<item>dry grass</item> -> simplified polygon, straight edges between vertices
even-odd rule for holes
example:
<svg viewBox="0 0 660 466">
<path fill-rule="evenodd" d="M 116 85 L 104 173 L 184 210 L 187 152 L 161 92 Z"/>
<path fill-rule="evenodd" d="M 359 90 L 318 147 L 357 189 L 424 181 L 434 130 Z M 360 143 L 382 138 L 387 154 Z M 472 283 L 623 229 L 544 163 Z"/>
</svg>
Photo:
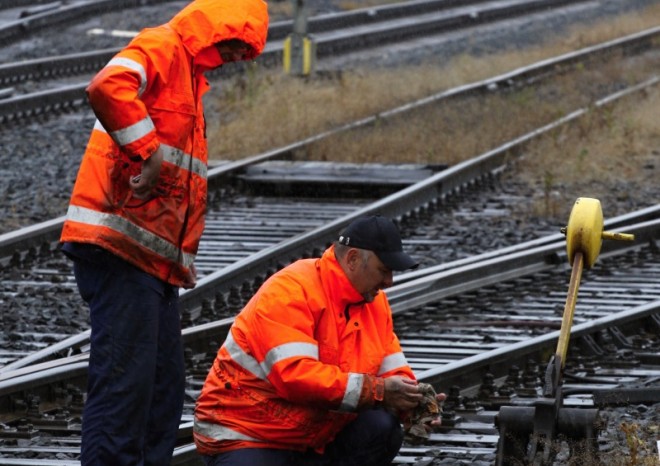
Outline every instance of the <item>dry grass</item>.
<svg viewBox="0 0 660 466">
<path fill-rule="evenodd" d="M 660 90 L 656 88 L 648 92 L 610 107 L 593 110 L 576 125 L 565 128 L 543 138 L 531 148 L 528 154 L 520 160 L 516 173 L 535 189 L 535 199 L 532 205 L 535 214 L 560 219 L 567 219 L 574 200 L 579 197 L 591 197 L 601 200 L 605 218 L 624 213 L 627 206 L 638 204 L 652 205 L 660 201 L 660 186 L 658 182 L 660 169 L 660 133 L 657 126 L 658 110 L 660 103 Z"/>
<path fill-rule="evenodd" d="M 660 4 L 643 11 L 596 24 L 587 30 L 582 26 L 545 45 L 478 58 L 466 55 L 455 58 L 440 69 L 431 66 L 393 69 L 366 69 L 302 79 L 256 69 L 223 85 L 219 100 L 212 105 L 221 109 L 219 121 L 211 121 L 209 131 L 210 158 L 215 159 L 235 159 L 263 152 L 347 123 L 369 116 L 468 82 L 473 82 L 582 47 L 653 27 L 660 22 Z M 635 82 L 657 63 L 632 71 L 614 58 L 593 72 L 583 70 L 555 81 L 541 90 L 524 89 L 517 92 L 432 106 L 377 125 L 372 128 L 354 131 L 316 143 L 302 156 L 308 159 L 351 162 L 434 163 L 454 163 L 479 154 L 590 101 L 595 88 L 612 81 Z M 657 175 L 657 170 L 642 168 L 655 162 L 660 144 L 657 127 L 658 92 L 652 92 L 635 104 L 590 115 L 573 131 L 557 134 L 538 144 L 521 164 L 530 184 L 537 186 L 540 193 L 538 207 L 547 215 L 556 214 L 552 206 L 557 191 L 575 183 L 590 184 L 596 179 L 618 182 L 624 176 Z M 632 159 L 640 159 L 640 164 L 630 164 Z"/>
<path fill-rule="evenodd" d="M 401 3 L 401 0 L 340 0 L 338 3 L 340 10 L 346 11 L 365 8 L 379 6 L 389 4 Z"/>
</svg>

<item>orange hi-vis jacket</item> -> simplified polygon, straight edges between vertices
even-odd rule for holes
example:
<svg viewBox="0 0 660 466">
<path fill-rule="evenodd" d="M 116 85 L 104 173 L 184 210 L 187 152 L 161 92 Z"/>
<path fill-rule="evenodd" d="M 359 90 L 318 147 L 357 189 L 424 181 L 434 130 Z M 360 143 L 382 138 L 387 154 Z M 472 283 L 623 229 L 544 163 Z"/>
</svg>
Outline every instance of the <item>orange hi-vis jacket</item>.
<svg viewBox="0 0 660 466">
<path fill-rule="evenodd" d="M 184 8 L 166 24 L 143 30 L 94 77 L 87 88 L 89 102 L 97 117 L 78 174 L 61 236 L 61 242 L 91 243 L 104 248 L 150 274 L 176 286 L 191 286 L 191 268 L 204 227 L 207 193 L 207 147 L 202 96 L 210 88 L 202 72 L 222 65 L 222 58 L 214 44 L 224 40 L 239 39 L 251 46 L 250 59 L 263 52 L 268 30 L 267 6 L 263 0 L 195 0 Z M 141 163 L 159 148 L 165 154 L 157 184 L 147 201 L 133 197 L 128 181 L 141 172 Z"/>
<path fill-rule="evenodd" d="M 381 291 L 373 302 L 366 304 L 347 278 L 336 259 L 332 245 L 320 259 L 299 260 L 269 278 L 236 318 L 224 343 L 219 350 L 196 404 L 194 426 L 194 435 L 198 453 L 210 455 L 239 448 L 276 448 L 303 451 L 309 448 L 321 452 L 343 427 L 357 416 L 356 412 L 372 406 L 384 397 L 384 378 L 400 374 L 414 379 L 393 329 L 392 315 L 386 296 Z"/>
</svg>

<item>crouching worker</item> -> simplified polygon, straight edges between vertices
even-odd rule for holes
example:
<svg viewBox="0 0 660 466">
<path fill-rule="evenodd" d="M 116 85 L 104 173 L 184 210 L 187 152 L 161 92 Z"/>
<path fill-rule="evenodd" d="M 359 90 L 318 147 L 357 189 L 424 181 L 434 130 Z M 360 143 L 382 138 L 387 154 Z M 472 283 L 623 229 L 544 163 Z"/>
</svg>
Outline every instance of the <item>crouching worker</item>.
<svg viewBox="0 0 660 466">
<path fill-rule="evenodd" d="M 399 232 L 392 221 L 379 215 L 359 219 L 350 224 L 335 243 L 326 250 L 320 259 L 304 259 L 291 264 L 268 279 L 237 317 L 211 368 L 196 405 L 194 431 L 196 446 L 207 466 L 302 466 L 341 465 L 382 466 L 390 464 L 402 444 L 403 436 L 401 424 L 422 399 L 412 371 L 405 358 L 393 329 L 391 310 L 382 289 L 392 285 L 394 272 L 417 267 L 416 262 L 403 251 Z M 428 427 L 440 422 L 437 418 Z"/>
</svg>

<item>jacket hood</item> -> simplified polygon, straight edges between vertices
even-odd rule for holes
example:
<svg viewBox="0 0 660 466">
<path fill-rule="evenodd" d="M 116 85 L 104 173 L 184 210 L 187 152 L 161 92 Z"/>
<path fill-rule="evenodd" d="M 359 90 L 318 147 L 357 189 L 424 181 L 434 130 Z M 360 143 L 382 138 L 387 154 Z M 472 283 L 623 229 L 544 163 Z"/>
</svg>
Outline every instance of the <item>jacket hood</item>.
<svg viewBox="0 0 660 466">
<path fill-rule="evenodd" d="M 267 36 L 269 19 L 267 9 L 267 4 L 262 0 L 194 0 L 171 19 L 168 24 L 180 35 L 185 46 L 191 55 L 195 57 L 203 50 L 221 41 L 233 39 L 238 39 L 250 45 L 253 50 L 252 56 L 246 57 L 251 60 L 261 54 L 265 46 Z"/>
</svg>

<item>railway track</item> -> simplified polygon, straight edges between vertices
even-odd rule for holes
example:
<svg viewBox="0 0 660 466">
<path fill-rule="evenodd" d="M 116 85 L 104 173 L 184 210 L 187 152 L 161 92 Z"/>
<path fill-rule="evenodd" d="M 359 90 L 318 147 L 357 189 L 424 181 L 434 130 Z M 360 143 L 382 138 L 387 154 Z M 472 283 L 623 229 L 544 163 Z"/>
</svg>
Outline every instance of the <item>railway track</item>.
<svg viewBox="0 0 660 466">
<path fill-rule="evenodd" d="M 286 157 L 293 147 L 211 169 L 209 174 L 210 194 L 209 223 L 200 248 L 199 268 L 203 275 L 198 287 L 182 294 L 183 311 L 187 320 L 196 320 L 202 313 L 202 309 L 214 309 L 206 319 L 231 316 L 242 303 L 229 307 L 215 303 L 217 293 L 248 294 L 269 274 L 298 257 L 316 254 L 322 246 L 333 240 L 339 230 L 357 216 L 376 211 L 404 220 L 438 201 L 459 193 L 463 195 L 474 185 L 487 184 L 505 168 L 508 159 L 521 153 L 530 141 L 556 128 L 569 124 L 587 113 L 583 110 L 575 112 L 474 159 L 436 173 L 420 166 L 408 166 L 383 177 L 381 189 L 376 191 L 372 182 L 367 189 L 368 195 L 360 200 L 344 172 L 331 183 L 331 177 L 321 177 L 311 190 L 320 193 L 315 186 L 328 185 L 337 199 L 340 185 L 349 185 L 349 195 L 339 202 L 321 198 L 302 200 L 299 190 L 284 198 L 253 197 L 227 194 L 225 186 L 231 186 L 232 176 L 244 185 L 254 188 L 264 184 L 268 175 L 274 173 L 279 180 L 278 165 L 268 160 Z M 67 320 L 60 317 L 72 312 L 63 303 L 73 301 L 79 328 L 86 325 L 86 313 L 76 298 L 75 287 L 70 275 L 70 265 L 58 254 L 54 255 L 63 219 L 59 219 L 0 236 L 0 260 L 4 265 L 4 298 L 11 307 L 24 309 L 24 314 L 37 314 L 36 320 L 16 321 L 6 333 L 1 360 L 8 364 L 66 337 L 65 333 L 55 331 L 66 326 Z M 432 245 L 451 242 L 451 237 L 442 241 L 412 238 L 423 265 L 430 265 L 424 256 Z M 499 201 L 500 217 L 514 208 L 519 199 L 515 197 Z M 411 186 L 386 196 L 387 185 L 396 179 L 394 190 L 399 189 L 407 176 Z M 283 168 L 291 174 L 284 185 L 295 185 L 296 173 L 290 164 Z M 621 91 L 597 104 L 603 105 L 627 93 Z M 299 175 L 304 184 L 311 185 L 309 175 L 303 169 Z M 44 315 L 39 309 L 47 302 L 54 311 Z M 352 169 L 355 178 L 362 179 L 364 173 L 355 167 L 345 167 Z M 318 164 L 317 176 L 323 173 L 323 164 Z M 233 232 L 227 229 L 227 225 L 233 226 Z M 460 232 L 453 238 L 459 241 Z M 375 167 L 366 167 L 372 173 Z"/>
<path fill-rule="evenodd" d="M 439 104 L 449 99 L 487 92 L 492 88 L 532 79 L 573 63 L 581 63 L 593 54 L 598 54 L 616 44 L 639 45 L 656 36 L 656 29 L 563 56 L 473 84 L 459 87 L 326 132 L 283 148 L 240 161 L 226 164 L 210 169 L 209 178 L 211 209 L 219 204 L 237 207 L 233 212 L 217 214 L 212 210 L 209 215 L 208 242 L 202 242 L 199 270 L 212 275 L 213 268 L 226 270 L 219 275 L 233 277 L 222 285 L 226 288 L 236 286 L 241 287 L 244 276 L 256 270 L 275 270 L 277 266 L 303 254 L 309 254 L 304 239 L 291 245 L 287 257 L 275 257 L 266 264 L 259 260 L 253 265 L 243 264 L 244 271 L 234 278 L 233 266 L 223 267 L 256 250 L 245 246 L 265 247 L 265 243 L 247 239 L 231 241 L 227 231 L 214 225 L 224 223 L 237 225 L 231 217 L 260 216 L 258 212 L 275 209 L 314 211 L 313 203 L 302 208 L 297 197 L 310 195 L 297 190 L 290 199 L 274 202 L 293 205 L 289 207 L 267 204 L 249 213 L 240 203 L 250 204 L 256 201 L 224 195 L 224 187 L 239 184 L 254 188 L 268 184 L 268 176 L 282 179 L 282 173 L 291 172 L 291 166 L 278 167 L 271 161 L 292 158 L 295 152 L 302 151 L 320 140 L 368 126 L 376 122 L 399 116 L 432 104 Z M 373 198 L 384 197 L 395 179 L 413 184 L 428 176 L 425 182 L 418 183 L 412 191 L 375 204 L 372 210 L 381 209 L 396 217 L 407 215 L 411 209 L 419 209 L 419 203 L 436 202 L 438 196 L 447 196 L 469 185 L 491 177 L 504 167 L 507 158 L 520 153 L 528 142 L 563 125 L 569 125 L 587 113 L 589 109 L 580 109 L 554 122 L 507 143 L 487 154 L 432 176 L 432 169 L 421 167 L 411 167 L 391 174 L 389 179 L 380 180 L 384 186 L 380 192 L 372 185 L 367 189 Z M 62 224 L 62 217 L 0 237 L 0 263 L 15 264 L 17 268 L 42 252 L 47 262 L 56 244 Z M 38 271 L 35 275 L 20 273 L 29 276 L 29 281 L 43 284 L 35 289 L 44 289 L 43 283 L 59 283 L 56 287 L 71 295 L 73 286 L 58 267 L 68 272 L 68 265 L 45 265 L 29 266 Z M 335 194 L 342 184 L 350 183 L 351 170 L 354 178 L 364 179 L 366 173 L 385 171 L 384 167 L 366 168 L 347 167 L 343 171 L 316 181 L 333 187 Z M 631 87 L 604 98 L 595 104 L 596 108 L 626 94 L 655 84 L 657 79 L 652 77 L 647 83 Z M 204 302 L 210 299 L 204 292 L 194 290 L 190 295 L 191 314 L 195 315 Z M 350 215 L 343 217 L 335 210 L 335 217 L 344 219 L 326 229 L 324 241 L 331 241 L 333 233 L 350 220 Z M 287 180 L 287 185 L 310 183 L 310 177 L 301 171 L 297 183 L 294 176 Z M 214 263 L 207 256 L 222 257 L 222 251 L 228 251 L 224 263 Z M 303 230 L 311 225 L 301 223 L 299 217 L 287 221 Z M 248 222 L 237 229 L 247 232 L 255 227 Z M 358 205 L 342 207 L 344 213 L 354 210 L 359 212 Z M 272 229 L 267 220 L 260 219 L 262 229 Z M 15 288 L 9 287 L 8 295 L 21 295 Z M 319 238 L 312 237 L 317 242 L 312 248 L 318 248 Z M 330 209 L 329 202 L 322 201 L 329 205 L 316 210 Z M 25 336 L 20 331 L 13 338 Z M 274 238 L 270 244 L 276 243 L 279 238 Z M 59 337 L 51 335 L 48 340 Z M 310 192 L 319 191 L 313 187 Z M 355 198 L 355 191 L 349 194 Z M 320 217 L 317 225 L 323 223 Z M 19 273 L 10 271 L 8 275 Z M 515 203 L 515 198 L 508 201 Z"/>
<path fill-rule="evenodd" d="M 531 406 L 539 399 L 545 366 L 557 343 L 568 286 L 568 263 L 561 248 L 541 246 L 538 250 L 545 259 L 538 258 L 524 265 L 525 260 L 535 255 L 534 249 L 474 264 L 472 280 L 466 280 L 457 270 L 423 278 L 426 295 L 417 286 L 413 299 L 396 310 L 395 325 L 409 360 L 415 365 L 420 379 L 456 396 L 449 404 L 448 422 L 445 431 L 431 436 L 422 448 L 403 448 L 398 463 L 413 463 L 410 457 L 461 461 L 492 460 L 499 438 L 497 415 L 501 406 Z M 658 319 L 657 252 L 653 233 L 650 238 L 643 234 L 638 238 L 649 247 L 630 251 L 621 256 L 610 255 L 582 282 L 567 361 L 564 405 L 586 408 L 603 408 L 608 404 L 632 402 L 658 403 Z M 592 458 L 584 464 L 608 464 L 604 458 L 614 453 L 606 447 L 599 458 Z M 518 264 L 511 269 L 505 264 L 510 260 Z M 642 229 L 658 221 L 644 222 Z M 568 457 L 580 457 L 574 449 Z M 397 290 L 393 289 L 391 293 L 396 301 Z M 450 433 L 450 439 L 443 438 L 443 434 Z M 617 253 L 611 249 L 606 255 Z"/>
<path fill-rule="evenodd" d="M 651 49 L 660 32 L 660 28 L 653 28 L 645 31 L 529 65 L 498 76 L 453 88 L 357 121 L 343 125 L 281 148 L 272 150 L 246 159 L 210 169 L 209 174 L 210 189 L 218 188 L 235 174 L 239 174 L 256 164 L 276 160 L 294 159 L 297 152 L 304 152 L 320 141 L 372 126 L 383 121 L 392 120 L 432 105 L 441 105 L 453 99 L 462 99 L 478 95 L 487 95 L 498 89 L 508 89 L 532 85 L 546 77 L 561 73 L 573 68 L 581 68 L 605 54 L 612 54 Z M 18 251 L 23 255 L 28 248 L 40 248 L 48 237 L 54 237 L 60 231 L 62 219 L 54 219 L 26 229 L 22 232 L 3 235 L 0 242 L 0 261 L 6 262 L 7 258 Z M 510 143 L 512 147 L 523 146 L 526 141 L 585 114 L 589 109 L 581 108 L 566 115 L 565 119 L 561 119 Z M 640 88 L 654 85 L 657 79 L 656 75 L 651 74 L 646 82 L 639 83 Z M 606 103 L 609 99 L 616 99 L 619 93 L 615 93 L 601 98 L 594 106 L 599 106 Z M 635 90 L 635 85 L 617 83 L 612 86 L 620 89 L 624 95 L 627 87 Z M 261 182 L 253 177 L 252 182 Z M 210 199 L 215 196 L 211 192 Z"/>
<path fill-rule="evenodd" d="M 647 69 L 657 69 L 652 60 L 654 47 L 642 41 L 636 46 L 608 49 L 604 43 L 600 53 L 590 53 L 591 47 L 508 72 L 498 76 L 444 91 L 397 108 L 385 109 L 363 119 L 334 129 L 329 127 L 326 132 L 301 143 L 289 145 L 288 156 L 314 157 L 321 150 L 330 153 L 332 147 L 341 147 L 345 139 L 350 139 L 360 131 L 377 133 L 379 123 L 400 124 L 407 118 L 414 118 L 416 113 L 429 112 L 442 114 L 444 108 L 448 113 L 463 99 L 472 104 L 483 96 L 516 100 L 519 94 L 523 100 L 534 94 L 542 96 L 551 94 L 562 99 L 567 96 L 554 82 L 569 74 L 576 79 L 582 78 L 580 100 L 566 99 L 565 103 L 555 102 L 561 109 L 582 107 L 600 94 L 591 90 L 605 91 L 620 88 L 630 83 L 629 77 L 633 74 L 644 75 L 639 63 L 646 62 Z M 29 221 L 42 221 L 65 210 L 67 186 L 72 186 L 78 159 L 75 155 L 89 137 L 85 127 L 92 125 L 93 116 L 87 111 L 58 117 L 45 122 L 41 117 L 24 120 L 20 126 L 11 125 L 4 127 L 1 145 L 6 145 L 4 170 L 9 170 L 14 159 L 8 153 L 25 160 L 27 164 L 33 163 L 37 166 L 19 173 L 10 172 L 0 184 L 0 195 L 4 194 L 4 216 L 6 225 L 0 232 L 8 231 L 9 226 L 27 225 Z M 626 75 L 614 78 L 610 83 L 593 85 L 593 79 L 608 73 L 614 69 L 626 69 Z M 54 150 L 68 155 L 51 159 Z M 597 56 L 611 58 L 602 65 Z M 330 158 L 345 156 L 347 148 Z M 645 47 L 647 53 L 637 54 Z M 619 58 L 624 61 L 611 64 Z M 52 131 L 52 136 L 42 137 Z M 277 149 L 271 152 L 285 152 Z"/>
<path fill-rule="evenodd" d="M 562 267 L 562 240 L 554 235 L 491 253 L 485 257 L 469 258 L 399 277 L 389 294 L 397 316 L 397 330 L 404 342 L 406 353 L 420 377 L 447 391 L 468 398 L 487 373 L 489 381 L 505 377 L 500 371 L 514 361 L 523 363 L 534 355 L 547 353 L 557 321 L 557 302 L 562 291 L 539 287 L 538 282 L 565 284 L 566 266 Z M 532 138 L 552 128 L 552 124 L 471 161 L 434 173 L 413 171 L 420 179 L 377 200 L 366 198 L 341 205 L 317 226 L 303 225 L 303 232 L 286 238 L 242 258 L 230 257 L 231 265 L 212 265 L 195 289 L 182 294 L 183 315 L 190 325 L 184 330 L 190 375 L 187 412 L 182 421 L 182 445 L 177 451 L 177 464 L 194 464 L 194 449 L 184 441 L 189 434 L 192 405 L 212 354 L 228 328 L 232 316 L 267 275 L 296 257 L 316 255 L 353 217 L 376 210 L 399 219 L 402 226 L 418 227 L 435 211 L 452 203 L 455 196 L 487 188 L 505 167 L 505 161 Z M 44 454 L 52 448 L 52 458 L 67 458 L 65 462 L 44 464 L 74 464 L 80 404 L 84 396 L 79 384 L 84 380 L 87 337 L 84 332 L 9 363 L 0 371 L 0 405 L 6 407 L 2 419 L 9 445 L 0 454 L 16 456 L 5 464 L 40 464 L 21 457 L 37 450 Z M 629 254 L 642 256 L 618 284 L 604 312 L 585 311 L 585 321 L 578 320 L 577 331 L 607 328 L 611 313 L 625 306 L 642 307 L 639 319 L 655 323 L 657 284 L 651 278 L 657 269 L 657 207 L 638 213 L 635 227 L 632 218 L 614 220 L 618 229 L 632 228 L 641 241 Z M 460 424 L 461 435 L 433 434 L 429 447 L 406 446 L 397 461 L 404 464 L 421 455 L 430 459 L 429 450 L 456 451 L 445 444 L 450 438 L 460 445 L 460 455 L 492 457 L 497 435 L 487 417 L 469 417 L 468 424 Z M 242 183 L 265 183 L 264 174 L 279 167 L 266 164 L 249 169 L 250 162 L 268 160 L 265 156 L 210 170 L 225 182 L 230 172 L 240 165 Z M 305 204 L 296 195 L 292 211 L 309 219 L 309 213 L 324 210 L 326 202 Z M 430 344 L 426 335 L 439 322 L 467 320 L 462 329 L 448 325 L 432 335 Z M 255 210 L 282 222 L 283 212 L 272 215 L 272 200 Z M 475 320 L 475 310 L 487 295 L 494 294 L 485 313 Z M 242 203 L 254 207 L 255 200 L 238 195 L 232 202 L 217 200 L 240 208 Z M 57 424 L 67 432 L 68 441 L 48 432 L 47 425 Z M 568 124 L 580 116 L 580 111 L 557 121 L 555 125 Z M 493 320 L 491 333 L 475 333 L 475 326 L 481 330 Z M 607 283 L 597 287 L 601 295 L 615 286 Z M 278 229 L 261 219 L 256 222 L 268 230 Z M 611 251 L 612 257 L 628 257 L 620 251 Z M 29 253 L 14 262 L 29 263 Z M 210 257 L 223 256 L 209 246 Z M 240 212 L 241 218 L 254 214 L 254 210 Z M 612 95 L 598 104 L 605 105 L 616 97 Z M 477 422 L 476 430 L 468 430 L 469 422 Z M 446 335 L 447 341 L 441 344 L 438 335 Z M 73 284 L 62 280 L 72 293 Z M 487 446 L 476 441 L 488 438 Z M 624 271 L 625 264 L 612 266 Z M 445 312 L 456 307 L 458 314 Z M 515 319 L 511 318 L 511 309 L 516 309 Z M 530 272 L 542 278 L 528 278 Z M 492 406 L 484 404 L 479 413 Z M 641 276 L 645 284 L 640 294 Z M 458 419 L 447 419 L 447 426 Z M 236 243 L 227 242 L 233 250 Z M 511 269 L 504 269 L 509 260 Z"/>
<path fill-rule="evenodd" d="M 155 5 L 173 0 L 70 0 L 66 1 L 48 0 L 3 0 L 0 4 L 0 39 L 5 43 L 25 38 L 36 32 L 81 20 L 90 16 L 102 14 L 112 11 L 119 11 L 143 5 Z"/>
<path fill-rule="evenodd" d="M 567 273 L 562 234 L 546 235 L 549 225 L 519 239 L 535 239 L 479 255 L 459 250 L 460 261 L 430 259 L 429 250 L 446 249 L 457 241 L 461 233 L 438 238 L 423 233 L 434 223 L 446 221 L 447 215 L 466 214 L 485 220 L 492 216 L 506 217 L 522 199 L 508 196 L 497 183 L 508 162 L 536 137 L 562 125 L 570 125 L 589 110 L 583 108 L 477 158 L 453 167 L 402 167 L 391 177 L 356 193 L 364 171 L 374 167 L 345 167 L 356 174 L 329 175 L 323 164 L 313 167 L 278 162 L 317 140 L 372 124 L 377 119 L 454 97 L 535 81 L 551 71 L 541 65 L 447 92 L 250 159 L 210 169 L 210 187 L 231 186 L 210 196 L 223 209 L 209 214 L 209 226 L 199 256 L 202 275 L 199 288 L 182 294 L 187 362 L 189 368 L 188 397 L 174 464 L 196 464 L 194 449 L 189 442 L 193 403 L 212 357 L 237 310 L 266 276 L 297 257 L 316 255 L 355 216 L 376 210 L 397 218 L 405 233 L 404 246 L 427 266 L 423 270 L 398 276 L 388 294 L 395 310 L 397 330 L 417 376 L 452 395 L 445 408 L 445 427 L 423 443 L 406 443 L 395 464 L 465 464 L 477 461 L 493 464 L 498 435 L 495 420 L 500 405 L 528 406 L 538 394 L 538 377 L 556 338 L 559 307 L 565 296 Z M 625 217 L 610 220 L 606 227 L 623 231 L 630 226 L 639 237 L 635 245 L 605 251 L 597 267 L 582 281 L 577 322 L 571 344 L 579 353 L 569 355 L 569 404 L 584 407 L 613 405 L 605 393 L 632 385 L 657 387 L 658 281 L 657 206 Z M 0 464 L 77 465 L 79 425 L 86 365 L 87 332 L 71 335 L 33 331 L 12 333 L 14 340 L 36 338 L 29 350 L 0 353 Z M 43 326 L 50 329 L 58 318 L 55 307 L 76 294 L 67 263 L 57 259 L 54 246 L 62 219 L 57 219 L 0 238 L 0 253 L 3 277 L 16 282 L 16 289 L 4 289 L 0 298 L 14 310 L 26 305 L 22 298 L 32 299 L 30 306 L 55 317 Z M 342 199 L 302 196 L 291 187 L 297 183 L 330 188 L 339 198 L 342 186 L 351 185 Z M 274 185 L 267 178 L 282 168 L 300 170 L 293 178 Z M 602 98 L 594 107 L 603 106 L 633 89 Z M 273 197 L 249 192 L 257 186 L 281 194 Z M 602 392 L 592 395 L 595 380 Z M 636 89 L 656 84 L 653 78 Z M 482 210 L 469 207 L 475 203 L 483 206 Z M 319 179 L 310 182 L 310 171 Z M 238 230 L 245 234 L 229 237 Z"/>
<path fill-rule="evenodd" d="M 307 32 L 318 37 L 319 56 L 339 52 L 347 47 L 353 50 L 359 47 L 398 41 L 431 33 L 435 34 L 458 28 L 463 28 L 541 11 L 559 8 L 577 2 L 536 0 L 436 0 L 417 0 L 408 2 L 396 3 L 312 16 L 307 19 Z M 0 4 L 0 37 L 8 42 L 23 38 L 41 30 L 75 22 L 85 17 L 144 6 L 158 5 L 176 0 L 121 0 L 117 1 L 95 0 L 61 2 L 57 1 L 14 2 L 6 0 Z M 292 32 L 294 20 L 272 21 L 269 31 L 269 40 L 275 43 L 274 49 L 281 51 L 281 41 Z M 90 33 L 94 35 L 109 33 L 113 31 L 97 30 Z M 119 39 L 126 39 L 127 34 L 118 34 Z"/>
<path fill-rule="evenodd" d="M 394 304 L 395 326 L 406 354 L 418 377 L 451 395 L 444 413 L 445 427 L 422 443 L 406 444 L 394 464 L 417 464 L 422 460 L 444 459 L 493 461 L 498 438 L 495 417 L 500 406 L 528 406 L 539 397 L 544 359 L 556 343 L 569 272 L 565 258 L 565 245 L 559 240 L 547 238 L 544 246 L 519 252 L 496 254 L 496 259 L 480 260 L 476 257 L 469 272 L 478 279 L 469 284 L 460 265 L 395 286 L 388 292 Z M 583 407 L 605 406 L 615 403 L 609 395 L 615 389 L 621 396 L 626 387 L 652 385 L 660 374 L 658 329 L 660 308 L 660 255 L 655 244 L 660 235 L 660 218 L 635 223 L 634 217 L 646 219 L 649 211 L 616 224 L 636 235 L 635 245 L 606 244 L 598 264 L 583 278 L 573 331 L 565 389 L 574 395 L 565 397 L 565 405 Z M 6 436 L 28 440 L 29 447 L 0 446 L 0 456 L 50 450 L 61 457 L 49 464 L 71 464 L 75 457 L 81 395 L 72 382 L 84 378 L 85 353 L 0 374 L 0 394 L 4 404 L 20 407 L 9 427 Z M 193 404 L 217 348 L 232 322 L 230 318 L 184 329 L 189 378 L 185 413 L 181 427 L 181 442 L 173 464 L 196 464 L 193 449 L 189 442 Z M 4 459 L 0 459 L 0 464 L 41 464 Z M 433 287 L 418 287 L 415 281 L 434 282 Z M 43 407 L 55 404 L 60 406 L 49 411 Z M 46 383 L 48 388 L 43 394 L 39 385 Z M 59 415 L 58 428 L 52 427 Z M 68 435 L 66 447 L 61 444 Z"/>
<path fill-rule="evenodd" d="M 467 29 L 514 17 L 575 5 L 581 2 L 558 0 L 508 0 L 459 2 L 444 0 L 418 0 L 409 2 L 309 18 L 308 25 L 316 45 L 316 53 L 319 60 L 329 57 L 338 56 L 392 43 L 418 39 L 430 35 L 437 36 L 459 29 Z M 77 110 L 86 104 L 85 88 L 89 77 L 106 63 L 121 47 L 29 60 L 0 65 L 0 85 L 7 86 L 1 91 L 5 98 L 0 101 L 0 125 L 16 124 L 37 117 L 41 118 Z M 263 54 L 255 62 L 266 67 L 281 66 L 284 40 L 292 29 L 291 21 L 274 22 L 269 29 L 269 39 Z M 641 47 L 652 42 L 657 30 L 646 37 L 630 38 L 628 43 L 611 44 L 599 52 L 603 53 Z M 242 72 L 246 64 L 232 64 L 221 69 L 217 74 L 226 75 Z M 585 58 L 585 54 L 567 58 L 556 66 L 570 65 Z M 80 2 L 79 8 L 99 8 L 95 2 Z M 41 14 L 40 26 L 47 28 L 49 12 Z M 116 7 L 129 5 L 135 2 L 117 2 Z M 31 15 L 24 20 L 29 24 L 36 23 Z M 539 72 L 546 73 L 553 68 L 548 66 Z M 598 54 L 594 51 L 589 51 L 592 57 Z M 534 72 L 530 68 L 525 77 Z"/>
</svg>

